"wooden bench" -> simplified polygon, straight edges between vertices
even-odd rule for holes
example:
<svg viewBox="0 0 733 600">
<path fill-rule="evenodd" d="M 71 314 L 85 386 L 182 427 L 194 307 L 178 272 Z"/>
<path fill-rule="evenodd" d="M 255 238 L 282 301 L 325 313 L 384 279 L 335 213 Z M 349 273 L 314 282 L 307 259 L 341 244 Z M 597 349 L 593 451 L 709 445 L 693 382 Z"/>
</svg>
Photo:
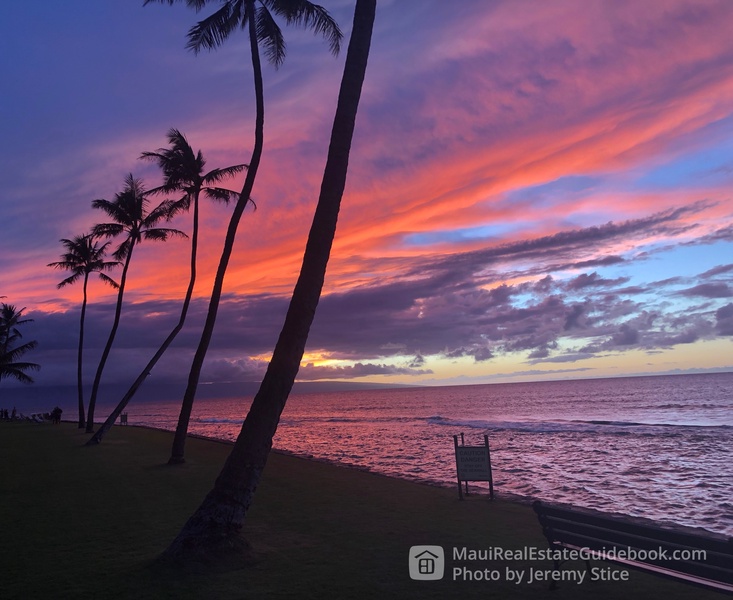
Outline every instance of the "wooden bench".
<svg viewBox="0 0 733 600">
<path fill-rule="evenodd" d="M 547 505 L 535 500 L 533 506 L 551 550 L 563 550 L 582 551 L 594 559 L 600 559 L 696 585 L 733 594 L 733 538 L 668 529 L 629 520 L 607 516 L 590 511 Z M 554 569 L 559 571 L 563 560 L 554 560 Z M 582 557 L 585 562 L 590 571 L 590 559 Z"/>
</svg>

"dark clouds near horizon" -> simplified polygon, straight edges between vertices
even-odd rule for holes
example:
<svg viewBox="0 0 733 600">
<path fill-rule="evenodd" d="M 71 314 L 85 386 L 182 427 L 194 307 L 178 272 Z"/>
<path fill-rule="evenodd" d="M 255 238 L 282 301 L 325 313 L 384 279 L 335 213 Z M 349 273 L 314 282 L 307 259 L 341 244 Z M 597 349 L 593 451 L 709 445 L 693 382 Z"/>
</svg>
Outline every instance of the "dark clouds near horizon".
<svg viewBox="0 0 733 600">
<path fill-rule="evenodd" d="M 668 239 L 693 227 L 680 219 L 696 212 L 693 206 L 629 221 L 579 229 L 473 251 L 411 260 L 401 274 L 371 281 L 368 285 L 323 295 L 306 349 L 346 363 L 333 365 L 304 364 L 298 379 L 354 379 L 374 375 L 401 375 L 407 377 L 432 373 L 424 357 L 467 358 L 481 363 L 509 353 L 521 353 L 527 364 L 566 363 L 636 348 L 651 353 L 681 344 L 733 335 L 733 263 L 723 263 L 696 275 L 640 283 L 621 273 L 626 266 L 648 261 L 653 253 L 632 250 L 619 255 L 602 253 L 613 242 L 663 234 Z M 204 369 L 203 381 L 256 381 L 261 377 L 281 327 L 289 298 L 262 294 L 249 297 L 225 297 L 221 305 L 217 327 Z M 125 383 L 134 377 L 179 318 L 180 302 L 155 300 L 127 305 L 105 377 L 106 382 Z M 73 384 L 78 328 L 78 308 L 70 305 L 66 312 L 28 314 L 36 320 L 27 328 L 27 337 L 40 341 L 33 358 L 44 366 L 37 378 L 40 384 Z M 184 382 L 208 306 L 205 298 L 193 301 L 186 326 L 154 373 L 156 382 Z M 91 302 L 88 311 L 86 367 L 90 374 L 108 332 L 114 306 Z"/>
</svg>

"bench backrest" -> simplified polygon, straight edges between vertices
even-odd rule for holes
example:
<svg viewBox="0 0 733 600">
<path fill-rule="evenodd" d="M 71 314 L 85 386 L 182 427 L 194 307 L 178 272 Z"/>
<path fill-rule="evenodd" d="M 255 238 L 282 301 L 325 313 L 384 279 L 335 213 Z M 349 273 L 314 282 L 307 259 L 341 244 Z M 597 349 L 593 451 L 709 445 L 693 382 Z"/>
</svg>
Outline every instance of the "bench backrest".
<svg viewBox="0 0 733 600">
<path fill-rule="evenodd" d="M 659 566 L 669 570 L 723 582 L 733 585 L 733 540 L 648 525 L 580 510 L 546 505 L 538 501 L 532 504 L 550 545 L 589 549 L 598 552 L 604 552 L 608 554 L 635 551 L 635 562 Z M 694 554 L 700 550 L 706 551 L 704 557 Z"/>
</svg>

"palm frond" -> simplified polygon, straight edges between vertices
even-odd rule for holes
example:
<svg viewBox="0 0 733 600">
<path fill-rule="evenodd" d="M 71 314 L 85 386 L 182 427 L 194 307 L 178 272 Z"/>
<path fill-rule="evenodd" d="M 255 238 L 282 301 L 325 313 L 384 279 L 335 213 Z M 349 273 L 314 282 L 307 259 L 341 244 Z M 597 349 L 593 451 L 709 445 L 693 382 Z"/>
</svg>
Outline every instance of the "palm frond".
<svg viewBox="0 0 733 600">
<path fill-rule="evenodd" d="M 167 199 L 151 212 L 142 227 L 153 227 L 162 220 L 170 220 L 179 213 L 189 210 L 192 202 L 202 190 L 210 199 L 225 202 L 237 196 L 236 192 L 215 186 L 205 187 L 231 177 L 248 167 L 244 164 L 214 169 L 202 176 L 206 161 L 201 150 L 195 152 L 182 132 L 172 127 L 166 134 L 170 144 L 170 148 L 161 148 L 154 152 L 143 153 L 140 157 L 156 161 L 164 172 L 165 180 L 163 185 L 148 191 L 147 194 L 160 194 L 181 191 L 185 194 L 177 200 Z"/>
<path fill-rule="evenodd" d="M 243 26 L 246 20 L 244 0 L 227 0 L 221 8 L 208 17 L 199 22 L 188 31 L 188 36 L 187 48 L 197 54 L 203 49 L 212 50 L 220 46 L 239 25 Z"/>
<path fill-rule="evenodd" d="M 145 216 L 142 222 L 142 228 L 152 228 L 159 222 L 164 220 L 169 221 L 176 213 L 181 211 L 176 209 L 177 202 L 169 199 L 163 201 Z"/>
<path fill-rule="evenodd" d="M 166 135 L 167 138 L 171 147 L 167 152 L 179 156 L 192 162 L 196 160 L 196 158 L 190 145 L 185 135 L 179 130 L 175 128 L 170 128 Z"/>
<path fill-rule="evenodd" d="M 0 328 L 4 328 L 5 330 L 9 330 L 19 325 L 31 322 L 34 320 L 29 318 L 22 319 L 22 313 L 27 308 L 18 309 L 13 305 L 3 303 L 0 306 Z"/>
<path fill-rule="evenodd" d="M 113 253 L 113 257 L 117 260 L 120 261 L 124 260 L 127 256 L 133 244 L 133 238 L 129 237 L 123 241 Z"/>
<path fill-rule="evenodd" d="M 143 6 L 153 3 L 167 4 L 171 6 L 177 2 L 185 1 L 186 5 L 191 8 L 193 8 L 198 11 L 206 5 L 206 3 L 212 0 L 144 0 Z"/>
<path fill-rule="evenodd" d="M 137 231 L 140 227 L 148 204 L 145 187 L 142 181 L 131 174 L 126 176 L 123 190 L 115 195 L 114 202 L 103 199 L 93 201 L 92 206 L 102 210 L 110 216 L 114 222 L 95 225 L 92 230 L 92 236 L 97 237 L 113 237 L 127 231 L 129 235 L 135 237 Z"/>
<path fill-rule="evenodd" d="M 165 160 L 165 156 L 164 151 L 167 149 L 161 148 L 157 152 L 149 151 L 145 151 L 141 153 L 139 159 L 143 159 L 152 161 L 160 163 L 160 162 Z"/>
<path fill-rule="evenodd" d="M 120 262 L 115 260 L 116 261 L 102 261 L 99 267 L 98 271 L 109 270 L 111 270 L 117 267 L 121 264 Z"/>
<path fill-rule="evenodd" d="M 121 210 L 121 207 L 115 202 L 104 199 L 97 199 L 92 201 L 92 207 L 100 210 L 107 214 L 111 218 L 117 221 L 120 221 L 124 219 L 124 215 Z"/>
<path fill-rule="evenodd" d="M 166 241 L 172 237 L 179 237 L 188 238 L 187 234 L 179 230 L 170 228 L 157 228 L 153 229 L 147 229 L 141 233 L 143 238 L 155 241 Z"/>
<path fill-rule="evenodd" d="M 12 377 L 25 382 L 33 381 L 23 371 L 29 369 L 36 369 L 41 368 L 34 363 L 20 363 L 16 361 L 24 354 L 37 346 L 37 341 L 28 342 L 12 348 L 13 344 L 23 337 L 17 327 L 34 319 L 22 318 L 24 309 L 18 309 L 13 305 L 2 303 L 0 307 L 0 379 Z"/>
<path fill-rule="evenodd" d="M 35 381 L 33 379 L 22 371 L 30 369 L 35 370 L 40 369 L 40 366 L 34 363 L 17 363 L 6 365 L 0 364 L 0 379 L 7 378 L 13 378 L 22 383 L 31 384 Z"/>
<path fill-rule="evenodd" d="M 115 237 L 124 232 L 124 226 L 119 223 L 104 223 L 100 224 L 95 224 L 92 228 L 92 234 L 95 238 L 110 237 Z"/>
<path fill-rule="evenodd" d="M 307 29 L 313 30 L 314 34 L 322 36 L 329 44 L 330 51 L 336 56 L 339 52 L 343 35 L 337 23 L 323 7 L 306 0 L 259 0 L 277 15 L 283 17 L 288 25 L 295 25 Z"/>
<path fill-rule="evenodd" d="M 61 256 L 62 260 L 57 262 L 48 263 L 47 266 L 52 268 L 59 269 L 75 270 L 78 269 L 80 263 L 73 255 L 69 254 L 64 254 Z"/>
<path fill-rule="evenodd" d="M 141 179 L 134 177 L 131 173 L 125 176 L 125 184 L 122 192 L 116 195 L 118 197 L 123 196 L 133 198 L 144 197 L 145 193 L 145 187 Z"/>
<path fill-rule="evenodd" d="M 107 251 L 107 249 L 111 243 L 110 241 L 106 242 L 100 246 L 95 246 L 96 248 L 97 258 L 101 260 Z M 89 237 L 91 242 L 93 242 L 93 237 L 89 233 L 88 237 Z"/>
<path fill-rule="evenodd" d="M 269 62 L 277 68 L 281 65 L 284 60 L 286 53 L 286 44 L 281 30 L 273 18 L 266 6 L 258 6 L 256 13 L 256 34 L 258 42 L 263 47 L 265 55 Z"/>
<path fill-rule="evenodd" d="M 24 354 L 29 351 L 37 347 L 38 344 L 37 341 L 31 341 L 16 347 L 12 349 L 10 349 L 3 353 L 3 362 L 6 364 L 13 363 Z"/>
<path fill-rule="evenodd" d="M 181 213 L 189 210 L 192 203 L 192 194 L 187 193 L 178 200 L 172 201 L 170 209 L 170 216 L 171 218 Z"/>
<path fill-rule="evenodd" d="M 206 164 L 206 162 L 200 149 L 196 154 L 195 161 L 197 165 L 200 165 L 202 171 Z"/>
<path fill-rule="evenodd" d="M 6 348 L 16 343 L 19 339 L 23 339 L 22 338 L 21 334 L 15 329 L 13 335 L 9 335 L 5 331 L 1 336 L 0 334 L 0 339 L 2 343 L 2 348 Z"/>
<path fill-rule="evenodd" d="M 163 185 L 148 192 L 150 194 L 170 193 L 188 188 L 191 190 L 199 188 L 202 184 L 202 174 L 206 162 L 201 151 L 195 154 L 184 135 L 178 129 L 172 128 L 167 132 L 167 137 L 170 144 L 170 148 L 161 148 L 154 152 L 146 152 L 142 154 L 141 158 L 155 161 L 163 172 L 164 178 Z"/>
<path fill-rule="evenodd" d="M 215 187 L 208 187 L 203 189 L 204 193 L 209 199 L 225 203 L 229 203 L 230 201 L 235 200 L 240 196 L 239 192 L 227 189 Z"/>
<path fill-rule="evenodd" d="M 104 282 L 109 285 L 114 289 L 118 289 L 119 285 L 115 280 L 103 273 L 99 272 L 98 277 Z M 115 263 L 118 264 L 120 263 Z"/>
<path fill-rule="evenodd" d="M 202 183 L 205 185 L 209 185 L 220 182 L 224 179 L 232 177 L 248 168 L 248 164 L 242 164 L 238 165 L 234 165 L 229 167 L 214 169 L 205 174 L 202 178 Z"/>
<path fill-rule="evenodd" d="M 110 242 L 106 242 L 100 246 L 96 243 L 92 234 L 78 235 L 72 239 L 60 239 L 62 243 L 69 251 L 61 255 L 62 261 L 48 263 L 49 267 L 71 271 L 71 275 L 56 285 L 58 289 L 75 283 L 81 276 L 92 272 L 112 269 L 120 263 L 113 261 L 104 261 L 105 254 Z"/>
<path fill-rule="evenodd" d="M 170 194 L 178 191 L 181 189 L 180 185 L 176 182 L 171 182 L 167 180 L 162 185 L 145 191 L 147 196 L 155 195 Z"/>
<path fill-rule="evenodd" d="M 66 286 L 74 284 L 82 276 L 83 272 L 78 271 L 73 274 L 57 284 L 57 288 L 61 288 Z"/>
</svg>

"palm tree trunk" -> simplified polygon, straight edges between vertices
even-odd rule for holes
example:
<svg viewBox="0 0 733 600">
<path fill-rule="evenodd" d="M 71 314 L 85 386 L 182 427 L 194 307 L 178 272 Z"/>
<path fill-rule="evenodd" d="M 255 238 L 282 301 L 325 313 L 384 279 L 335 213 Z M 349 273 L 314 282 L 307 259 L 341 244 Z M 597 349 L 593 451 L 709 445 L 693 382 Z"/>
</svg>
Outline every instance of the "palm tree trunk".
<svg viewBox="0 0 733 600">
<path fill-rule="evenodd" d="M 85 426 L 85 414 L 83 394 L 83 350 L 84 332 L 85 316 L 87 301 L 87 286 L 89 273 L 85 272 L 83 287 L 83 300 L 81 308 L 80 325 L 80 332 L 78 350 L 77 373 L 78 399 L 78 407 L 79 415 L 78 428 L 82 430 Z"/>
<path fill-rule="evenodd" d="M 195 284 L 199 219 L 199 196 L 198 191 L 193 199 L 193 217 L 190 266 L 190 278 L 178 323 L 170 333 L 156 353 L 142 371 L 135 381 L 103 424 L 86 444 L 88 446 L 100 444 L 104 436 L 110 429 L 160 359 L 184 326 Z"/>
<path fill-rule="evenodd" d="M 239 222 L 251 195 L 262 153 L 264 134 L 264 98 L 261 66 L 256 35 L 254 1 L 248 1 L 246 5 L 254 77 L 256 104 L 255 141 L 252 155 L 240 196 L 236 204 L 229 223 L 222 253 L 215 278 L 206 319 L 201 338 L 193 360 L 174 438 L 169 464 L 179 464 L 185 462 L 184 453 L 189 421 L 204 360 L 214 331 L 225 275 L 234 245 Z"/>
<path fill-rule="evenodd" d="M 281 333 L 263 381 L 243 425 L 237 440 L 213 488 L 162 556 L 177 561 L 216 562 L 234 552 L 247 550 L 247 544 L 239 535 L 269 454 L 280 417 L 297 374 L 321 292 L 334 235 L 347 172 L 349 155 L 357 111 L 366 68 L 377 0 L 357 0 L 353 26 L 322 185 L 300 272 Z"/>
<path fill-rule="evenodd" d="M 127 255 L 121 276 L 113 325 L 109 336 L 101 357 L 95 376 L 89 402 L 86 427 L 86 433 L 92 433 L 94 425 L 94 412 L 99 388 L 103 371 L 113 343 L 119 323 L 120 319 L 124 291 L 127 273 L 134 247 L 134 241 L 131 241 L 129 251 Z"/>
</svg>

